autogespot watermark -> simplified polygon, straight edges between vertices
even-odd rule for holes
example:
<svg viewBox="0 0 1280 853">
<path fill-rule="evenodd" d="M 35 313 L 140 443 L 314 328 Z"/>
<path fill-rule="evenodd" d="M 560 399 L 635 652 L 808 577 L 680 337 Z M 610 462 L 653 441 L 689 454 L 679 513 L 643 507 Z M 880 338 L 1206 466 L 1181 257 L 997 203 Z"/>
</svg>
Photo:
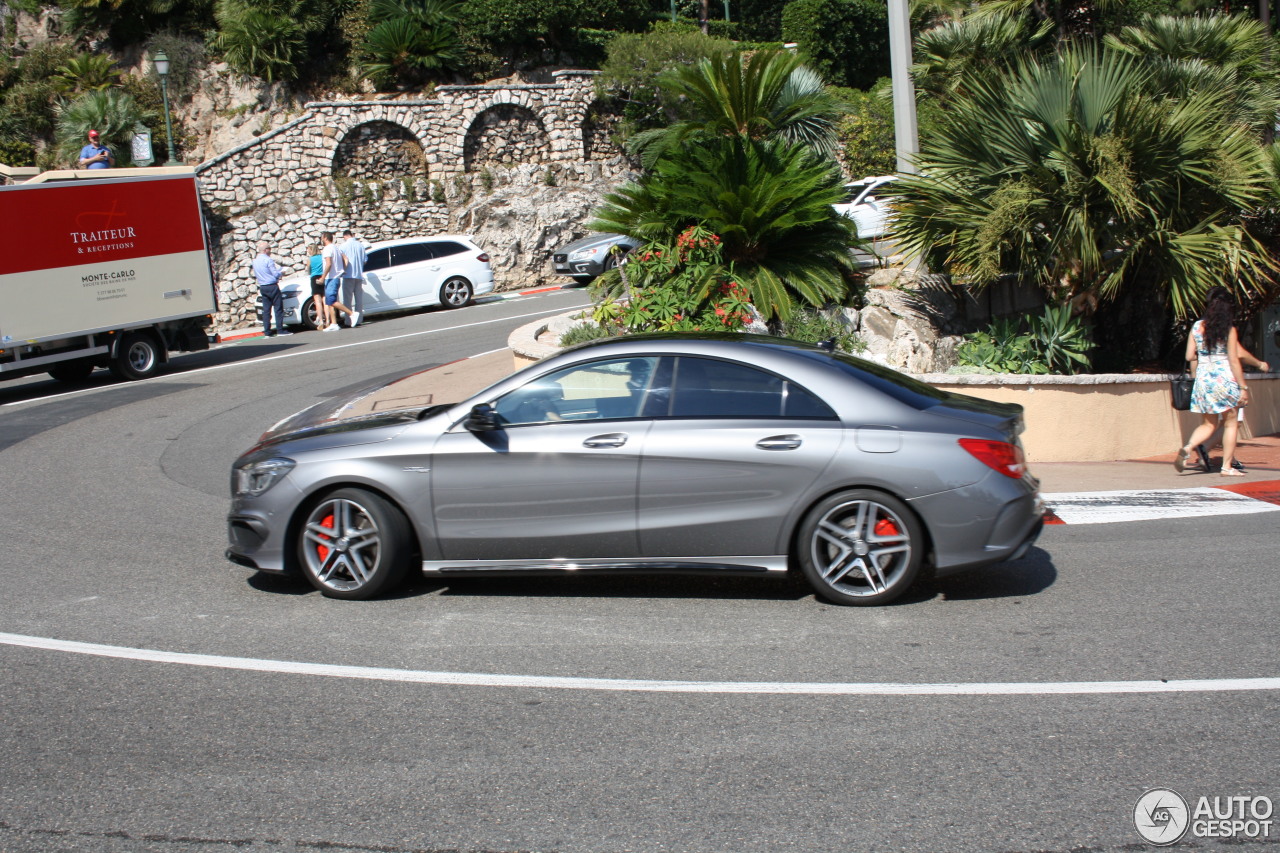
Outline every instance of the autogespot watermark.
<svg viewBox="0 0 1280 853">
<path fill-rule="evenodd" d="M 1273 802 L 1268 796 L 1199 796 L 1193 807 L 1177 792 L 1162 787 L 1145 791 L 1135 805 L 1133 815 L 1135 827 L 1144 840 L 1156 846 L 1169 846 L 1177 843 L 1189 834 L 1195 838 L 1228 839 L 1251 839 L 1270 838 L 1273 826 Z"/>
</svg>

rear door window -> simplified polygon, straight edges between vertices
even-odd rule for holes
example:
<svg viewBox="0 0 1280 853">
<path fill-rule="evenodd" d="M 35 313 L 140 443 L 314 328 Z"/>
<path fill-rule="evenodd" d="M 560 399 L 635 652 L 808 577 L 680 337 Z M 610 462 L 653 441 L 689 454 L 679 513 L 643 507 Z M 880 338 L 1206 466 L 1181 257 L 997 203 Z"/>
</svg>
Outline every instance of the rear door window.
<svg viewBox="0 0 1280 853">
<path fill-rule="evenodd" d="M 382 248 L 368 253 L 366 262 L 364 268 L 366 272 L 375 271 L 383 269 L 390 265 L 390 250 L 386 248 Z"/>
<path fill-rule="evenodd" d="M 775 375 L 743 364 L 712 359 L 685 356 L 677 359 L 670 416 L 676 418 L 774 418 L 832 419 L 837 416 L 823 401 L 799 385 Z"/>
<path fill-rule="evenodd" d="M 391 247 L 391 265 L 398 266 L 430 260 L 433 256 L 430 245 L 426 243 L 414 243 Z"/>
</svg>

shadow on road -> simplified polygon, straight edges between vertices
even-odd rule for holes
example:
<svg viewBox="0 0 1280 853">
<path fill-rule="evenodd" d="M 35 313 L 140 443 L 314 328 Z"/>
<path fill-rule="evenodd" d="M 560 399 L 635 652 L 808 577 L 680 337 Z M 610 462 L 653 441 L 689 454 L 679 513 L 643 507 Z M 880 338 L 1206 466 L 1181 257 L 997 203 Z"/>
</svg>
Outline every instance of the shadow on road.
<svg viewBox="0 0 1280 853">
<path fill-rule="evenodd" d="M 445 596 L 548 598 L 613 598 L 792 601 L 815 597 L 808 583 L 798 573 L 785 576 L 717 576 L 677 574 L 623 575 L 552 575 L 521 577 L 428 578 L 424 576 L 411 577 L 403 586 L 380 598 L 403 599 L 435 594 Z M 939 597 L 943 600 L 976 600 L 1032 596 L 1052 586 L 1058 576 L 1049 553 L 1033 547 L 1022 560 L 981 568 L 962 574 L 918 585 L 887 607 L 919 604 Z M 306 579 L 260 573 L 249 578 L 248 584 L 259 591 L 283 595 L 304 595 L 316 592 Z"/>
</svg>

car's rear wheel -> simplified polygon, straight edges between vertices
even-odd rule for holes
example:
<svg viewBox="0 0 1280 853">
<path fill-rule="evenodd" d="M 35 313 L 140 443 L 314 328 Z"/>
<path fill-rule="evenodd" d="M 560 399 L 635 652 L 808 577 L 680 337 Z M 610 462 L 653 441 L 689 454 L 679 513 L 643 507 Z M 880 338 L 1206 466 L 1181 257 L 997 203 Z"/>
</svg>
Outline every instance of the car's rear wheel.
<svg viewBox="0 0 1280 853">
<path fill-rule="evenodd" d="M 448 309 L 461 308 L 470 303 L 473 297 L 473 291 L 471 283 L 466 279 L 460 276 L 453 276 L 446 280 L 441 287 L 439 296 L 441 305 Z"/>
<path fill-rule="evenodd" d="M 327 597 L 357 600 L 370 598 L 398 584 L 404 577 L 412 549 L 408 521 L 398 509 L 379 495 L 359 488 L 344 488 L 328 494 L 309 510 L 297 534 L 297 549 L 299 561 L 308 580 Z"/>
<path fill-rule="evenodd" d="M 806 578 L 820 596 L 834 603 L 846 605 L 869 606 L 888 603 L 903 594 L 917 578 L 924 558 L 924 533 L 919 521 L 904 503 L 890 495 L 874 490 L 849 490 L 828 497 L 813 508 L 802 522 L 796 541 L 797 559 Z"/>
</svg>

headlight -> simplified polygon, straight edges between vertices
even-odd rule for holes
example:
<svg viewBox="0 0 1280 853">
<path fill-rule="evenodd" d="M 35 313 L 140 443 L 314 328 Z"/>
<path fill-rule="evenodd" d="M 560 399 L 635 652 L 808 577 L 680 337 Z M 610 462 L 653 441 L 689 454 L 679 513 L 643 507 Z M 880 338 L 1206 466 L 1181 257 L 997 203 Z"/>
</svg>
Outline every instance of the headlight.
<svg viewBox="0 0 1280 853">
<path fill-rule="evenodd" d="M 264 493 L 286 476 L 296 463 L 289 458 L 272 458 L 250 463 L 233 469 L 231 488 L 234 496 L 258 496 Z"/>
<path fill-rule="evenodd" d="M 568 259 L 571 261 L 580 261 L 590 258 L 599 253 L 602 250 L 598 247 L 579 250 L 569 254 Z"/>
</svg>

